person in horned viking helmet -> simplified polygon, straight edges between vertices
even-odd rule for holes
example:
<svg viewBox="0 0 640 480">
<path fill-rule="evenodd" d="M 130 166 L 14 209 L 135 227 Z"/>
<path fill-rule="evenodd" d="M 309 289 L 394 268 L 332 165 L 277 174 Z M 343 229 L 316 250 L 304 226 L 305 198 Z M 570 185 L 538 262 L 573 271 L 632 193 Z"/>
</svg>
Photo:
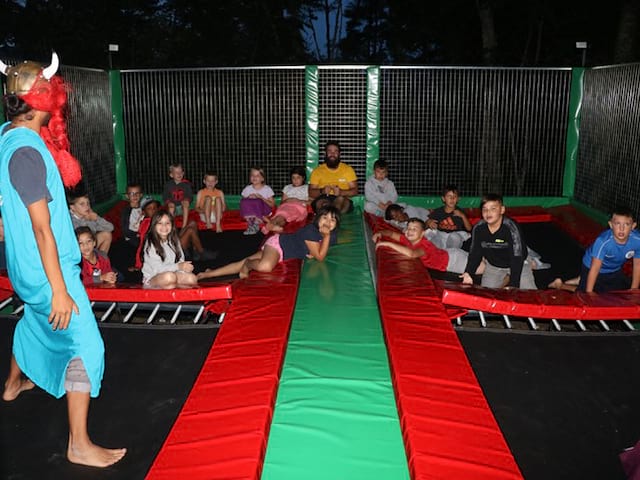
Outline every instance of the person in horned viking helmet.
<svg viewBox="0 0 640 480">
<path fill-rule="evenodd" d="M 4 385 L 3 400 L 12 401 L 35 384 L 57 398 L 66 394 L 69 420 L 68 460 L 74 463 L 99 467 L 106 467 L 120 460 L 126 453 L 126 449 L 107 449 L 94 444 L 87 433 L 87 418 L 90 399 L 99 393 L 104 368 L 104 346 L 86 293 L 80 279 L 78 263 L 81 257 L 66 203 L 64 186 L 71 187 L 81 180 L 81 170 L 77 161 L 70 153 L 64 115 L 66 88 L 62 79 L 55 75 L 58 67 L 58 56 L 54 53 L 49 67 L 29 61 L 10 67 L 0 61 L 0 71 L 7 76 L 3 103 L 9 121 L 0 126 L 0 207 L 4 223 L 8 274 L 15 292 L 25 303 L 24 314 L 16 326 L 9 376 Z"/>
</svg>

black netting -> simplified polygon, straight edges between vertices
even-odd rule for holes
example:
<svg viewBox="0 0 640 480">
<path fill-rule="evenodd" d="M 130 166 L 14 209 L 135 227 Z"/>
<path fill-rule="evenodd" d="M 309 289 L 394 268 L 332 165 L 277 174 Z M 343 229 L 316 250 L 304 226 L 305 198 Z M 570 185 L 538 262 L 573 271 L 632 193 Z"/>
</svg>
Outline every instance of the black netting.
<svg viewBox="0 0 640 480">
<path fill-rule="evenodd" d="M 384 67 L 381 74 L 380 157 L 390 162 L 390 175 L 401 195 L 439 195 L 444 184 L 457 184 L 465 196 L 477 196 L 490 191 L 512 196 L 561 196 L 565 157 L 566 130 L 571 74 L 569 70 L 496 69 L 472 68 L 415 68 L 407 69 Z"/>
<path fill-rule="evenodd" d="M 305 165 L 305 107 L 304 68 L 283 69 L 214 69 L 147 71 L 126 71 L 122 73 L 127 169 L 129 181 L 139 181 L 146 192 L 160 192 L 168 179 L 168 166 L 176 162 L 184 165 L 186 175 L 199 189 L 204 172 L 213 169 L 219 173 L 220 187 L 228 194 L 238 194 L 249 182 L 249 169 L 251 165 L 261 165 L 266 171 L 267 183 L 277 192 L 289 182 L 289 171 L 293 165 Z"/>
<path fill-rule="evenodd" d="M 70 84 L 71 89 L 68 96 L 69 111 L 67 124 L 72 153 L 80 160 L 83 170 L 83 180 L 79 188 L 87 191 L 92 202 L 98 203 L 111 199 L 116 193 L 116 186 L 112 116 L 110 86 L 108 74 L 103 71 L 66 67 L 61 67 L 60 75 Z"/>
<path fill-rule="evenodd" d="M 619 205 L 629 206 L 636 212 L 640 212 L 640 64 L 601 68 L 586 71 L 584 79 L 584 92 L 581 115 L 579 153 L 576 171 L 575 199 L 603 212 L 609 212 Z"/>
</svg>

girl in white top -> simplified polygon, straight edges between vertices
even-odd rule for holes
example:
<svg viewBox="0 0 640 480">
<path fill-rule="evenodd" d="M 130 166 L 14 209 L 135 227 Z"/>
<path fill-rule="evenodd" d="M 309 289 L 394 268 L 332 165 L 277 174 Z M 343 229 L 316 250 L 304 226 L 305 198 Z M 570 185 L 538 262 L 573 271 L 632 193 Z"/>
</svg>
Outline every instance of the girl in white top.
<svg viewBox="0 0 640 480">
<path fill-rule="evenodd" d="M 183 252 L 177 232 L 174 227 L 173 218 L 168 212 L 160 210 L 154 214 L 143 246 L 143 265 L 142 270 L 144 287 L 168 289 L 182 287 L 191 287 L 197 285 L 197 279 L 193 273 L 193 264 L 189 261 L 185 261 Z"/>
<path fill-rule="evenodd" d="M 281 203 L 272 217 L 264 218 L 265 223 L 261 230 L 266 235 L 269 231 L 282 232 L 284 227 L 287 223 L 298 222 L 303 222 L 307 219 L 308 213 L 307 206 L 309 202 L 308 187 L 306 183 L 306 171 L 304 166 L 297 166 L 292 168 L 290 173 L 291 183 L 285 186 L 282 191 L 283 192 Z"/>
</svg>

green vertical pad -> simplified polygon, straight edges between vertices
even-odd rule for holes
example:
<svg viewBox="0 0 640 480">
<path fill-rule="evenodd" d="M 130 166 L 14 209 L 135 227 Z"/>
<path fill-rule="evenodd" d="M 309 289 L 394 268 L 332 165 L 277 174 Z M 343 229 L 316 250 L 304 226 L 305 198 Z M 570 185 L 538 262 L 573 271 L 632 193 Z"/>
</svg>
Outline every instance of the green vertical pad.
<svg viewBox="0 0 640 480">
<path fill-rule="evenodd" d="M 362 216 L 354 213 L 344 217 L 339 233 L 339 244 L 331 248 L 324 262 L 306 261 L 303 270 L 262 474 L 262 480 L 339 480 L 409 479 L 409 475 L 377 303 L 367 262 L 362 231 Z"/>
<path fill-rule="evenodd" d="M 379 140 L 380 136 L 379 129 L 379 121 L 380 115 L 379 110 L 380 104 L 379 83 L 380 67 L 376 66 L 367 68 L 367 90 L 366 123 L 366 176 L 367 178 L 373 174 L 373 163 L 379 159 Z"/>
<path fill-rule="evenodd" d="M 306 107 L 305 130 L 306 164 L 307 172 L 307 177 L 310 177 L 312 170 L 317 167 L 319 159 L 319 138 L 318 134 L 319 118 L 319 75 L 317 66 L 307 66 L 305 69 L 305 103 Z"/>
<path fill-rule="evenodd" d="M 580 114 L 583 96 L 583 90 L 584 68 L 573 68 L 572 73 L 570 99 L 567 126 L 565 166 L 563 181 L 563 196 L 572 198 L 574 194 L 577 161 L 579 146 Z"/>
</svg>

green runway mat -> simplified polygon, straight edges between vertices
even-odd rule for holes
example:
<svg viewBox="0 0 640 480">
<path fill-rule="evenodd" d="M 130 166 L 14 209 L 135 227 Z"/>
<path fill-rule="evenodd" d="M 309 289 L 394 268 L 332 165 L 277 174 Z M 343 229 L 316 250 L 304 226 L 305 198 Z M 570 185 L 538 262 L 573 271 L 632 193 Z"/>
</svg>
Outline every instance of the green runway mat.
<svg viewBox="0 0 640 480">
<path fill-rule="evenodd" d="M 408 479 L 409 475 L 376 299 L 368 266 L 363 237 L 362 213 L 355 212 L 344 217 L 339 233 L 339 244 L 331 248 L 325 262 L 306 261 L 303 270 L 265 458 L 262 480 Z"/>
</svg>

